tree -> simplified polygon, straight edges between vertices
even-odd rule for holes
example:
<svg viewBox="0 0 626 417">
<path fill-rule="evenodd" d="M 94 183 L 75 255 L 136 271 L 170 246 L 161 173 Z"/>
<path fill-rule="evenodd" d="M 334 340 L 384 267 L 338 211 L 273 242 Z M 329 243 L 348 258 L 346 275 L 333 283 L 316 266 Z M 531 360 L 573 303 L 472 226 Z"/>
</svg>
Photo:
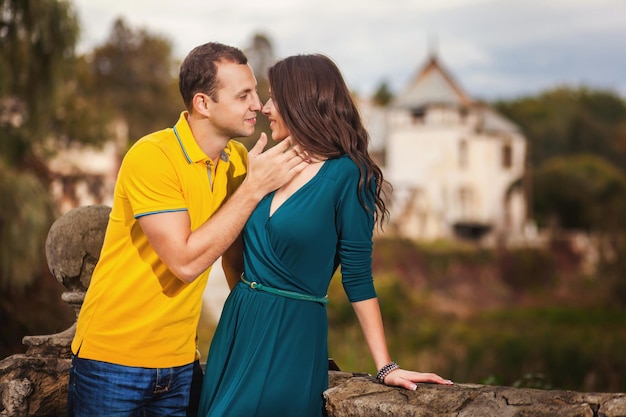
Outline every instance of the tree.
<svg viewBox="0 0 626 417">
<path fill-rule="evenodd" d="M 390 103 L 393 98 L 393 94 L 389 89 L 387 82 L 382 82 L 374 94 L 373 100 L 375 104 L 382 107 L 386 106 Z"/>
<path fill-rule="evenodd" d="M 626 166 L 626 102 L 614 92 L 590 90 L 585 88 L 576 89 L 568 88 L 558 88 L 546 92 L 538 96 L 521 98 L 516 100 L 496 103 L 495 107 L 521 127 L 531 144 L 532 150 L 531 161 L 533 166 L 537 166 L 544 161 L 556 156 L 586 153 L 597 155 L 606 159 L 617 166 Z"/>
<path fill-rule="evenodd" d="M 46 236 L 55 213 L 48 195 L 47 169 L 39 151 L 47 143 L 64 135 L 63 117 L 65 112 L 63 104 L 64 88 L 74 57 L 74 49 L 78 33 L 77 19 L 69 2 L 61 0 L 0 0 L 0 195 L 0 320 L 3 324 L 0 340 L 0 357 L 21 350 L 21 338 L 32 331 L 57 331 L 70 324 L 63 319 L 72 319 L 73 312 L 59 299 L 61 288 L 47 271 L 43 249 Z"/>
<path fill-rule="evenodd" d="M 560 228 L 590 230 L 598 232 L 626 231 L 626 219 L 623 214 L 626 210 L 626 173 L 599 157 L 588 155 L 554 157 L 544 162 L 534 173 L 534 211 L 539 222 L 543 224 L 556 223 Z"/>
<path fill-rule="evenodd" d="M 117 19 L 114 24 L 109 38 L 105 44 L 96 48 L 87 59 L 96 89 L 92 91 L 99 104 L 100 111 L 106 113 L 110 119 L 124 120 L 128 127 L 130 141 L 134 141 L 151 132 L 174 124 L 183 108 L 183 103 L 178 92 L 177 73 L 177 63 L 172 56 L 172 46 L 168 40 L 160 36 L 152 34 L 143 29 L 135 30 L 128 27 L 122 19 Z"/>
<path fill-rule="evenodd" d="M 79 143 L 100 144 L 114 137 L 109 131 L 120 118 L 129 122 L 137 137 L 151 130 L 173 124 L 183 106 L 179 97 L 169 42 L 141 31 L 135 33 L 121 23 L 115 26 L 109 43 L 89 55 L 75 57 L 74 50 L 79 30 L 74 10 L 66 0 L 0 0 L 0 160 L 0 289 L 0 321 L 6 324 L 0 339 L 0 355 L 9 354 L 20 350 L 22 335 L 60 330 L 73 321 L 73 313 L 60 299 L 61 288 L 50 274 L 45 262 L 44 242 L 56 213 L 49 194 L 48 158 L 60 149 Z"/>
<path fill-rule="evenodd" d="M 42 262 L 42 249 L 52 220 L 51 205 L 47 190 L 36 176 L 28 172 L 13 170 L 0 161 L 0 193 L 3 197 L 0 206 L 0 285 L 5 287 L 25 285 L 32 282 Z"/>
<path fill-rule="evenodd" d="M 0 207 L 0 285 L 26 285 L 34 280 L 44 259 L 42 241 L 45 237 L 53 218 L 53 209 L 47 195 L 47 170 L 37 151 L 47 140 L 58 135 L 59 97 L 68 63 L 72 60 L 78 32 L 77 18 L 69 3 L 61 0 L 1 0 L 0 8 L 0 94 L 0 169 L 2 176 L 0 187 L 4 200 Z"/>
<path fill-rule="evenodd" d="M 602 284 L 606 287 L 610 299 L 621 307 L 626 306 L 626 261 L 623 255 L 626 249 L 626 173 L 603 159 L 595 156 L 587 155 L 566 157 L 556 157 L 548 160 L 536 170 L 534 179 L 535 199 L 535 212 L 539 221 L 543 223 L 553 223 L 561 229 L 586 230 L 597 239 L 596 248 L 599 252 L 598 275 L 602 277 Z"/>
</svg>

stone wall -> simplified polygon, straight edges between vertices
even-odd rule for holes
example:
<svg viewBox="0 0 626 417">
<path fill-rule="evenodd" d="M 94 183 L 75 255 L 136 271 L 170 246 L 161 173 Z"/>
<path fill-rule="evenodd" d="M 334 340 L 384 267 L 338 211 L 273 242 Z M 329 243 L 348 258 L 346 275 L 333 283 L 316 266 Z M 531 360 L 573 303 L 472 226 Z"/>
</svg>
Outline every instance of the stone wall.
<svg viewBox="0 0 626 417">
<path fill-rule="evenodd" d="M 369 375 L 329 371 L 329 389 L 324 393 L 327 417 L 363 417 L 367 416 L 388 417 L 412 416 L 445 417 L 620 417 L 626 416 L 626 394 L 592 393 L 582 393 L 570 391 L 553 391 L 458 383 L 452 386 L 445 386 L 429 384 L 419 384 L 416 392 L 386 386 L 378 383 Z"/>
<path fill-rule="evenodd" d="M 371 375 L 334 371 L 329 371 L 329 389 L 324 393 L 326 417 L 414 416 L 461 417 L 626 417 L 626 394 L 582 393 L 567 391 L 548 391 L 458 383 L 452 386 L 420 384 L 415 392 L 378 384 Z M 0 416 L 21 417 L 65 417 L 70 352 L 69 347 L 75 330 L 73 326 L 65 331 L 54 335 L 24 337 L 23 341 L 27 348 L 27 353 L 12 356 L 0 361 Z M 78 313 L 101 249 L 110 208 L 105 206 L 89 206 L 72 210 L 61 217 L 53 224 L 46 242 L 46 253 L 50 269 L 55 277 L 68 290 L 61 296 Z"/>
</svg>

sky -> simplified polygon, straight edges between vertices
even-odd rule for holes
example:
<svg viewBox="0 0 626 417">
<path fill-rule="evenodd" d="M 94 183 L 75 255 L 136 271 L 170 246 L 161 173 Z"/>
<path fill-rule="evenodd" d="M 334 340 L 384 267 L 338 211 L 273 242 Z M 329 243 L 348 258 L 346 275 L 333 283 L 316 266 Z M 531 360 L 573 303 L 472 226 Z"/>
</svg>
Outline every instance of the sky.
<svg viewBox="0 0 626 417">
<path fill-rule="evenodd" d="M 474 98 L 490 101 L 534 95 L 551 88 L 564 85 L 612 90 L 626 98 L 626 0 L 268 0 L 260 1 L 238 0 L 70 0 L 79 16 L 82 33 L 78 52 L 85 52 L 105 42 L 116 19 L 121 17 L 132 29 L 143 29 L 171 40 L 176 58 L 182 59 L 194 47 L 209 41 L 216 41 L 246 49 L 256 33 L 270 38 L 276 58 L 303 53 L 322 53 L 332 58 L 340 68 L 350 89 L 362 95 L 370 95 L 385 81 L 395 94 L 406 86 L 433 53 L 467 93 Z"/>
</svg>

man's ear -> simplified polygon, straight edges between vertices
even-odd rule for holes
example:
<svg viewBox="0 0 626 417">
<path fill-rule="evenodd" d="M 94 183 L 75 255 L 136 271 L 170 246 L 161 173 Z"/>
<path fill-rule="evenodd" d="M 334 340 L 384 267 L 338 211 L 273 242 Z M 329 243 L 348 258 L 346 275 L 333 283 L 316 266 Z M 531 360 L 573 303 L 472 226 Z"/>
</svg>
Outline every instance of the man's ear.
<svg viewBox="0 0 626 417">
<path fill-rule="evenodd" d="M 210 116 L 211 102 L 212 104 L 211 98 L 207 95 L 203 93 L 196 93 L 193 97 L 192 104 L 194 111 L 201 115 L 206 116 Z"/>
</svg>

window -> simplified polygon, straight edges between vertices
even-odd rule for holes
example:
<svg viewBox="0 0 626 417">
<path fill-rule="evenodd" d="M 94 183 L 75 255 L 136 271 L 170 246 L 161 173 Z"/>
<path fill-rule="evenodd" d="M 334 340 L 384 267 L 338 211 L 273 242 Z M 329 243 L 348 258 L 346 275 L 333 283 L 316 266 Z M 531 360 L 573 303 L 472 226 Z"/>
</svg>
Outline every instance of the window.
<svg viewBox="0 0 626 417">
<path fill-rule="evenodd" d="M 512 167 L 512 152 L 513 154 L 512 146 L 509 140 L 503 144 L 502 149 L 502 167 L 506 169 L 508 169 Z"/>
<path fill-rule="evenodd" d="M 468 187 L 463 186 L 458 189 L 458 197 L 460 217 L 463 219 L 470 219 L 473 211 L 474 200 L 474 196 L 472 190 Z"/>
<path fill-rule="evenodd" d="M 469 164 L 469 160 L 468 145 L 467 141 L 465 139 L 461 139 L 458 146 L 458 164 L 460 169 L 464 169 L 468 168 Z"/>
<path fill-rule="evenodd" d="M 424 123 L 425 115 L 425 109 L 422 107 L 418 108 L 415 108 L 411 110 L 411 116 L 413 125 L 414 124 L 420 124 Z"/>
</svg>

